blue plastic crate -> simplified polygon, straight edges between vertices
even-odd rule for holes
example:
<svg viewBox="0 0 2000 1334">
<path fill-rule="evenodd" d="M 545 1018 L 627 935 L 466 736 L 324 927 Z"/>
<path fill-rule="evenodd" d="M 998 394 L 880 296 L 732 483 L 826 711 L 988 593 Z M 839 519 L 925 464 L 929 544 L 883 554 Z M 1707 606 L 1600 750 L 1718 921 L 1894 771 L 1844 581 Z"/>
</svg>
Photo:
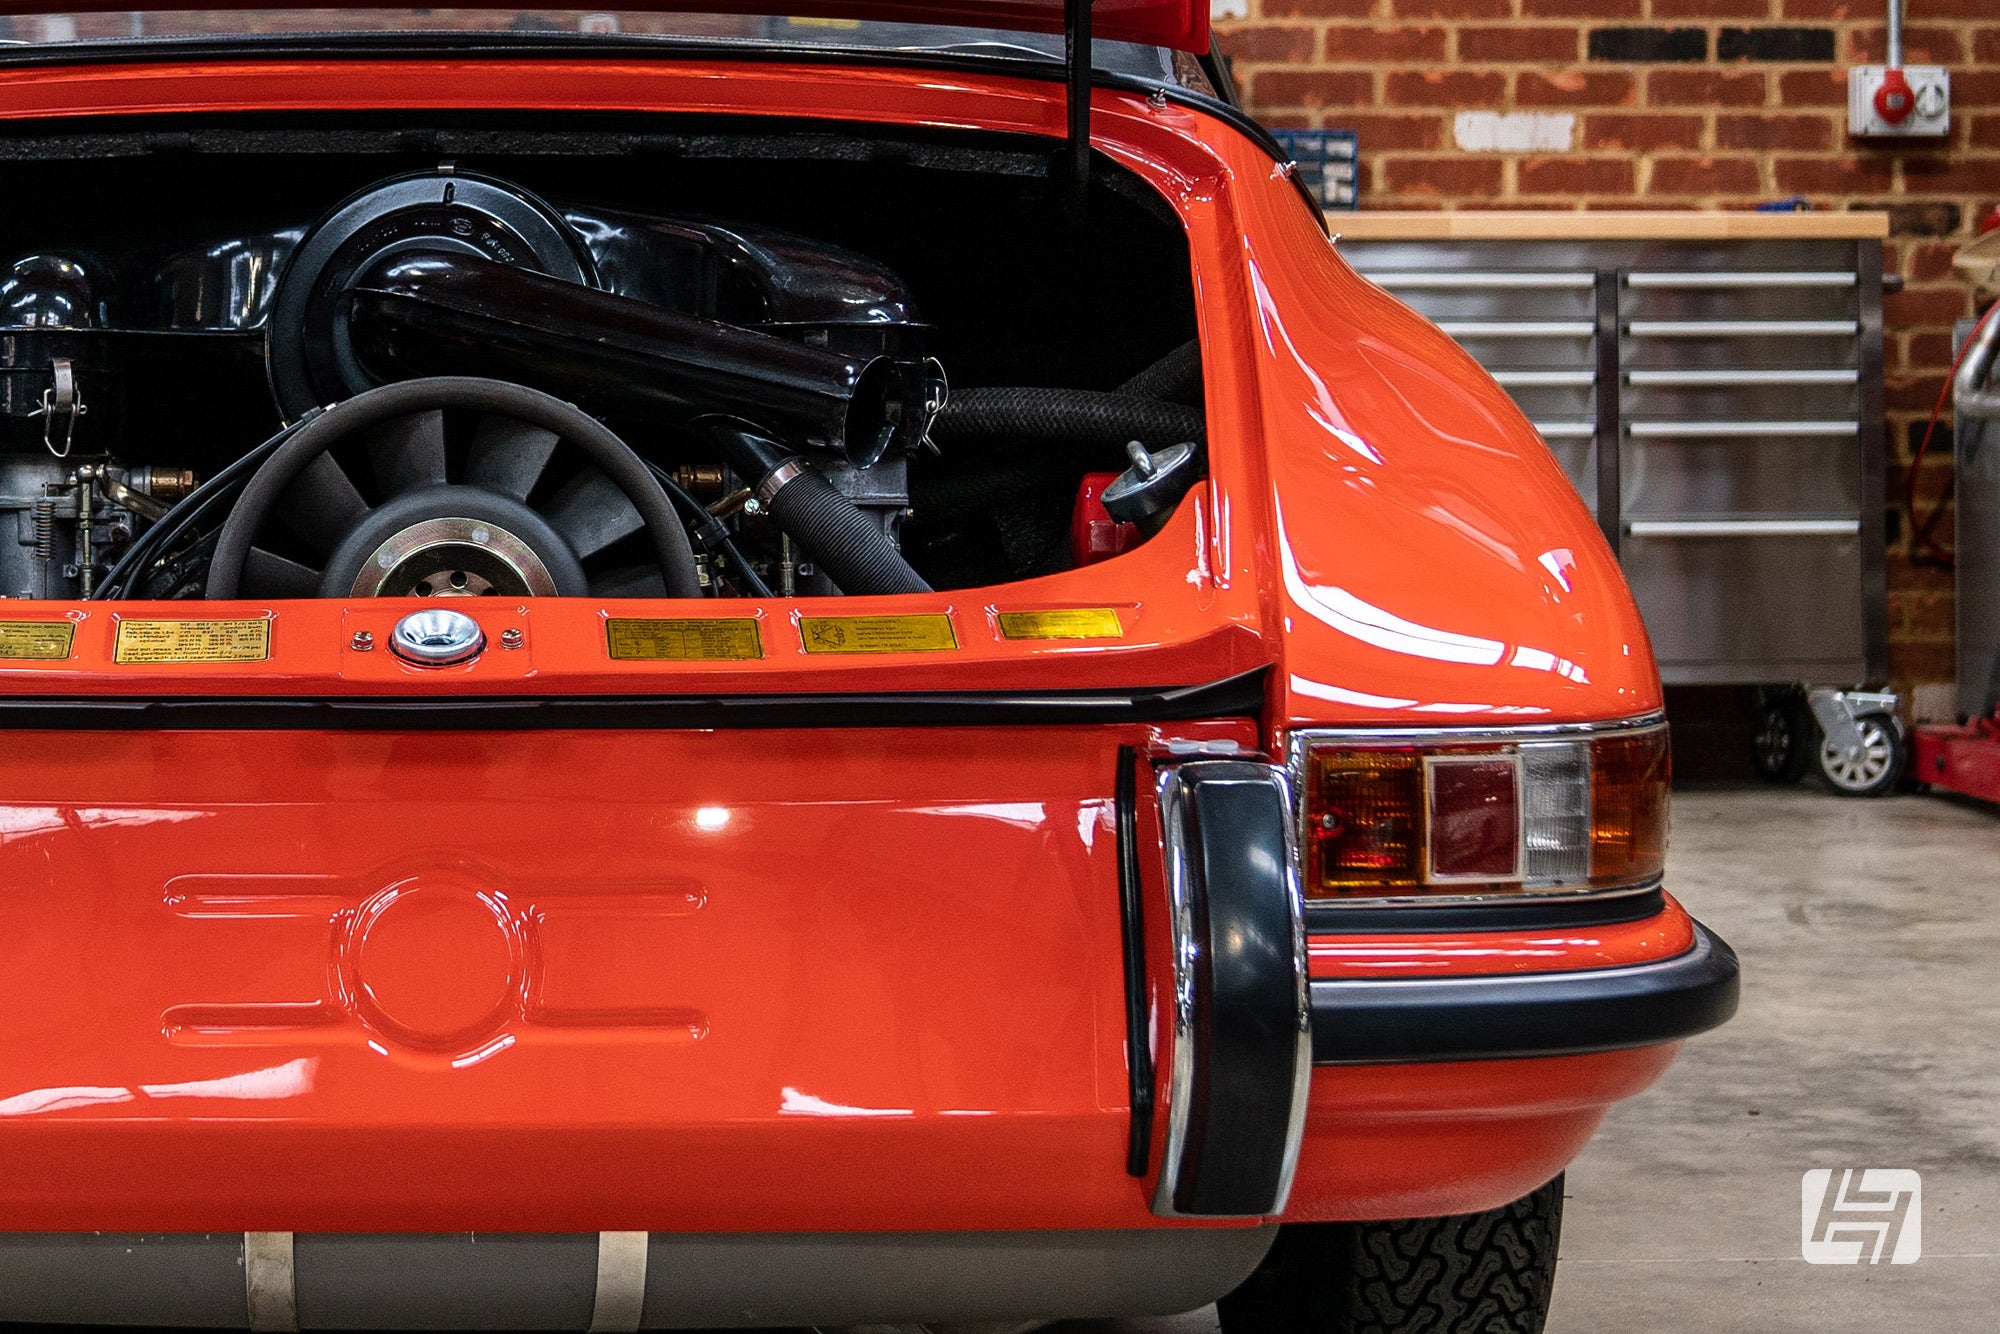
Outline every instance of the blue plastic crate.
<svg viewBox="0 0 2000 1334">
<path fill-rule="evenodd" d="M 1353 211 L 1357 208 L 1358 157 L 1356 133 L 1348 130 L 1317 130 L 1278 129 L 1270 131 L 1295 164 L 1300 178 L 1325 209 Z"/>
</svg>

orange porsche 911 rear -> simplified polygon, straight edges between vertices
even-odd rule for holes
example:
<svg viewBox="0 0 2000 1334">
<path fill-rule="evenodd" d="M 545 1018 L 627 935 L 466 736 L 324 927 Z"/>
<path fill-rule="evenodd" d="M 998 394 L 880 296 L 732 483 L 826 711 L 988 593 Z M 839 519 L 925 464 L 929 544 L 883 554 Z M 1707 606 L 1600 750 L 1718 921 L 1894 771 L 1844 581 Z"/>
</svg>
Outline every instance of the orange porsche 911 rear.
<svg viewBox="0 0 2000 1334">
<path fill-rule="evenodd" d="M 1604 1115 L 1735 1007 L 1735 958 L 1665 893 L 1668 748 L 1651 651 L 1614 559 L 1532 426 L 1449 339 L 1346 269 L 1296 185 L 1205 64 L 1205 7 L 1184 0 L 824 2 L 782 19 L 648 10 L 588 37 L 493 11 L 236 11 L 66 16 L 70 39 L 0 55 L 0 504 L 21 535 L 1 558 L 0 817 L 0 1320 L 290 1328 L 662 1328 L 996 1322 L 1185 1311 L 1221 1298 L 1225 1330 L 1540 1329 L 1554 1264 L 1562 1171 Z"/>
</svg>

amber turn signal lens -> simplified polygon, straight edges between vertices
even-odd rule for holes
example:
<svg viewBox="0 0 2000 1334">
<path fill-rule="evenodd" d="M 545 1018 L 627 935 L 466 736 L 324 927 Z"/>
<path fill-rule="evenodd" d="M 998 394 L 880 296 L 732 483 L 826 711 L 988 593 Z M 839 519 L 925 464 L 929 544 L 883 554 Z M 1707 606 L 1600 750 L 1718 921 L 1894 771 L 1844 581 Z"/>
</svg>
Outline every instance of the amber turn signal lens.
<svg viewBox="0 0 2000 1334">
<path fill-rule="evenodd" d="M 1416 750 L 1311 750 L 1307 766 L 1307 879 L 1309 896 L 1378 895 L 1415 883 L 1422 874 L 1425 845 L 1422 757 Z"/>
<path fill-rule="evenodd" d="M 1663 872 L 1668 830 L 1670 751 L 1667 731 L 1663 727 L 1639 734 L 1601 739 L 1591 747 L 1591 885 L 1598 886 L 1629 884 L 1657 878 Z"/>
</svg>

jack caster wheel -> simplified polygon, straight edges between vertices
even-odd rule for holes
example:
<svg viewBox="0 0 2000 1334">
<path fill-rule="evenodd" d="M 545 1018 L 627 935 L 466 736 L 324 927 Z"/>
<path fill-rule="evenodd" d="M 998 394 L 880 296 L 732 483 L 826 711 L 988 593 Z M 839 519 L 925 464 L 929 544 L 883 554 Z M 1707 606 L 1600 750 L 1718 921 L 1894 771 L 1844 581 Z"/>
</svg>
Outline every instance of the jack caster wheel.
<svg viewBox="0 0 2000 1334">
<path fill-rule="evenodd" d="M 1855 720 L 1861 737 L 1859 745 L 1845 750 L 1836 747 L 1832 741 L 1821 738 L 1817 750 L 1817 764 L 1822 777 L 1838 794 L 1861 797 L 1879 796 L 1894 789 L 1904 770 L 1906 730 L 1899 717 L 1892 714 L 1869 714 Z"/>
</svg>

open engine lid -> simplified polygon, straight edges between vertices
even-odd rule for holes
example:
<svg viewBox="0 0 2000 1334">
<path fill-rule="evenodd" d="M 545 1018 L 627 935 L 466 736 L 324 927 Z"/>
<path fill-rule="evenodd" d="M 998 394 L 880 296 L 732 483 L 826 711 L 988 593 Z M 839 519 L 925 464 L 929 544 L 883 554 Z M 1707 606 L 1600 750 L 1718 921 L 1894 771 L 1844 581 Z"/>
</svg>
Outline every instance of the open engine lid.
<svg viewBox="0 0 2000 1334">
<path fill-rule="evenodd" d="M 617 10 L 674 13 L 737 14 L 1043 32 L 1079 32 L 1086 47 L 1093 30 L 1097 38 L 1205 53 L 1209 45 L 1209 15 L 1206 0 L 698 0 L 683 4 L 620 0 Z M 61 3 L 0 0 L 0 14 L 105 13 L 134 10 L 169 11 L 197 9 L 166 0 L 71 0 Z M 316 4 L 261 0 L 257 4 L 198 7 L 210 10 L 324 9 Z M 350 0 L 346 9 L 402 9 Z M 461 5 L 460 10 L 487 8 L 515 12 L 518 7 Z M 604 8 L 578 5 L 579 10 Z"/>
</svg>

